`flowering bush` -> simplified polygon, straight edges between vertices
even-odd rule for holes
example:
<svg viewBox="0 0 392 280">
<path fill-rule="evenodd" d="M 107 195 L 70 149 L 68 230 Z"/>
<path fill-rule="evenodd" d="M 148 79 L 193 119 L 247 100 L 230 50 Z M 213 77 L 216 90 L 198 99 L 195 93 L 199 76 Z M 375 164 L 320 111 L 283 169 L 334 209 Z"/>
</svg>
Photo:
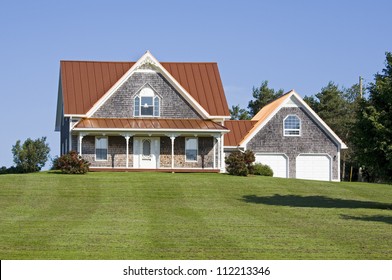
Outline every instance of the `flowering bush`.
<svg viewBox="0 0 392 280">
<path fill-rule="evenodd" d="M 58 158 L 54 161 L 54 165 L 58 165 L 56 167 L 64 173 L 69 174 L 84 174 L 88 172 L 89 170 L 90 163 L 86 160 L 79 156 L 77 152 L 75 151 L 71 151 L 67 154 L 65 154 Z"/>
</svg>

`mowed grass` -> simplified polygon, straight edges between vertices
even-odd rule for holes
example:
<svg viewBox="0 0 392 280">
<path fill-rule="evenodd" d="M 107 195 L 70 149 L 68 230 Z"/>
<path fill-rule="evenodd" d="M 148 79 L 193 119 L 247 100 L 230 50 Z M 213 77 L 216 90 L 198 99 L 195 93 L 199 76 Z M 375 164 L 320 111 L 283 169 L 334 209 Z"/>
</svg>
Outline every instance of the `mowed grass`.
<svg viewBox="0 0 392 280">
<path fill-rule="evenodd" d="M 48 172 L 34 174 L 0 176 L 0 259 L 313 259 L 392 259 L 392 186 L 361 183 L 338 183 L 283 179 L 263 177 L 236 177 L 220 174 L 123 173 L 90 173 L 86 175 L 64 175 Z"/>
</svg>

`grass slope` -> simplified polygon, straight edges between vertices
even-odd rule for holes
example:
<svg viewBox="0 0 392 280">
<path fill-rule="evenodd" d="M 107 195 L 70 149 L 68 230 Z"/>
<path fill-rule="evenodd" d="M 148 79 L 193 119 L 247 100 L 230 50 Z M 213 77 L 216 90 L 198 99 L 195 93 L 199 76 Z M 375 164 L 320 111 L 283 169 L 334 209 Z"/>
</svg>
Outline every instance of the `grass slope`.
<svg viewBox="0 0 392 280">
<path fill-rule="evenodd" d="M 0 176 L 0 259 L 392 259 L 392 185 L 320 182 L 260 177 L 236 177 L 218 174 L 123 173 L 90 173 L 86 175 L 65 175 L 44 172 L 36 174 Z"/>
</svg>

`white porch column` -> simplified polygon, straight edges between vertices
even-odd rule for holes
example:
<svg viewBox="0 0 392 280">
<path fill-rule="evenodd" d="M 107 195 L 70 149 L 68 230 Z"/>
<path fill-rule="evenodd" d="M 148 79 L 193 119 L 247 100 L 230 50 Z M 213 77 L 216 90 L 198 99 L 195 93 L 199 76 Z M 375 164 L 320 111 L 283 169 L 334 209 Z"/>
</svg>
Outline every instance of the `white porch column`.
<svg viewBox="0 0 392 280">
<path fill-rule="evenodd" d="M 220 170 L 221 173 L 224 173 L 226 169 L 225 163 L 224 150 L 224 136 L 222 133 L 220 143 L 220 155 L 221 159 Z"/>
<path fill-rule="evenodd" d="M 216 167 L 216 138 L 214 135 L 213 140 L 213 169 L 217 168 Z"/>
<path fill-rule="evenodd" d="M 171 142 L 171 168 L 174 169 L 174 141 L 176 137 L 177 136 L 170 136 Z"/>
<path fill-rule="evenodd" d="M 218 148 L 218 169 L 221 169 L 221 160 L 220 160 L 222 156 L 221 153 L 221 147 L 220 149 L 221 143 L 221 139 L 218 135 L 218 137 L 216 137 Z"/>
<path fill-rule="evenodd" d="M 85 135 L 83 133 L 79 133 L 79 155 L 82 156 L 82 140 Z"/>
<path fill-rule="evenodd" d="M 126 141 L 126 168 L 129 168 L 129 141 L 130 137 L 131 136 L 128 135 L 124 136 L 124 137 Z"/>
</svg>

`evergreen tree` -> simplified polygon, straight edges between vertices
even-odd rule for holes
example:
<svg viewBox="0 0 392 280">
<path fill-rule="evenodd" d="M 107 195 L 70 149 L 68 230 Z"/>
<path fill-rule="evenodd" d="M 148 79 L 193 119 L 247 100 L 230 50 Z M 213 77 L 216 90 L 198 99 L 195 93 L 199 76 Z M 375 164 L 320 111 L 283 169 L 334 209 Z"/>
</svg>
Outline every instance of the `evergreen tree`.
<svg viewBox="0 0 392 280">
<path fill-rule="evenodd" d="M 370 83 L 368 88 L 369 98 L 361 101 L 358 110 L 354 141 L 357 156 L 359 161 L 363 166 L 368 175 L 370 180 L 392 181 L 392 53 L 387 52 L 386 55 L 385 67 L 382 72 L 375 75 L 374 83 Z"/>
<path fill-rule="evenodd" d="M 284 93 L 283 89 L 276 91 L 275 90 L 268 87 L 268 81 L 263 81 L 260 86 L 261 87 L 257 88 L 253 87 L 253 93 L 252 93 L 254 100 L 249 101 L 248 106 L 250 116 L 252 117 L 258 113 L 260 109 L 270 102 L 279 97 Z"/>
<path fill-rule="evenodd" d="M 231 109 L 229 109 L 229 111 L 231 115 L 231 120 L 249 120 L 250 118 L 249 112 L 248 111 L 244 109 L 239 107 L 239 105 L 233 105 Z"/>
</svg>

